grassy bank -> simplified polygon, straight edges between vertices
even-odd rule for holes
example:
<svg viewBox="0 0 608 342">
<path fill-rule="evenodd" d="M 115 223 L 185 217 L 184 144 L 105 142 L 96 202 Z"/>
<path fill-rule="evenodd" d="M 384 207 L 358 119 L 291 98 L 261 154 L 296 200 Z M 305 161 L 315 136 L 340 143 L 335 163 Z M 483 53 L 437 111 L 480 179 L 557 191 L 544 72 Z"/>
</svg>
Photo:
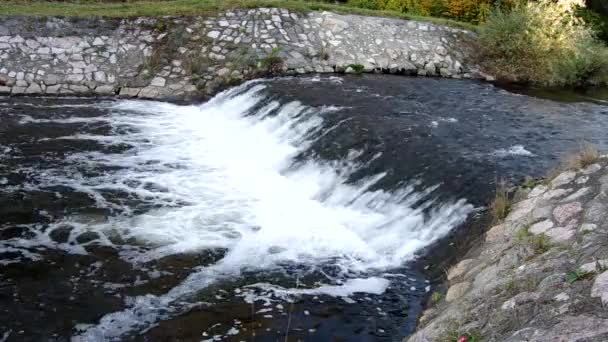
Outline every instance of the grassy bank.
<svg viewBox="0 0 608 342">
<path fill-rule="evenodd" d="M 314 10 L 330 11 L 345 14 L 353 14 L 369 16 L 378 16 L 428 22 L 471 30 L 476 30 L 476 26 L 470 24 L 447 19 L 406 14 L 398 11 L 387 11 L 373 10 L 313 1 L 289 0 L 195 0 L 145 1 L 111 2 L 88 0 L 55 2 L 49 1 L 25 1 L 10 0 L 1 2 L 0 15 L 55 16 L 68 16 L 79 17 L 96 16 L 120 18 L 129 17 L 175 15 L 179 16 L 212 15 L 226 10 L 255 8 L 262 7 L 279 7 L 303 13 Z"/>
</svg>

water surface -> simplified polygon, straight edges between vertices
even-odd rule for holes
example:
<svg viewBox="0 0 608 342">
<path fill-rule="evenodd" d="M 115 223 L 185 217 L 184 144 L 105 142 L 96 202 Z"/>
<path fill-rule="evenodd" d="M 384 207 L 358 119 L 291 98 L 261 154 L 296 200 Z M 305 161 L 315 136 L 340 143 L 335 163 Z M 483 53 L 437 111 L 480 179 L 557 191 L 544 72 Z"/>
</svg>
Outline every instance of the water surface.
<svg viewBox="0 0 608 342">
<path fill-rule="evenodd" d="M 221 94 L 205 104 L 184 106 L 159 102 L 102 99 L 2 98 L 0 104 L 0 333 L 14 341 L 29 340 L 278 340 L 398 340 L 412 332 L 423 303 L 435 286 L 433 275 L 434 260 L 455 254 L 459 240 L 479 234 L 473 227 L 499 178 L 518 181 L 527 176 L 540 176 L 565 153 L 576 149 L 583 139 L 604 147 L 608 108 L 599 102 L 560 102 L 515 94 L 478 82 L 369 75 L 364 77 L 306 77 L 252 82 Z"/>
</svg>

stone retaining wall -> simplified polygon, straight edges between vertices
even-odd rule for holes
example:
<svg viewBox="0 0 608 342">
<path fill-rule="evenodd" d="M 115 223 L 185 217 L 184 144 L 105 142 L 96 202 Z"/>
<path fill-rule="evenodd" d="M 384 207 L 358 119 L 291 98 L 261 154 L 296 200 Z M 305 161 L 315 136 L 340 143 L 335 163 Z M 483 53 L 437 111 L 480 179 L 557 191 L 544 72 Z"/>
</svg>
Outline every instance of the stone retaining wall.
<svg viewBox="0 0 608 342">
<path fill-rule="evenodd" d="M 477 69 L 465 65 L 467 53 L 461 40 L 471 34 L 462 30 L 420 22 L 319 12 L 300 14 L 281 9 L 261 9 L 227 12 L 215 17 L 175 17 L 122 19 L 9 17 L 0 19 L 0 93 L 21 94 L 91 94 L 106 95 L 119 94 L 126 97 L 159 98 L 182 98 L 213 94 L 220 88 L 249 78 L 275 74 L 292 74 L 338 72 L 381 72 L 461 78 L 479 77 Z"/>
</svg>

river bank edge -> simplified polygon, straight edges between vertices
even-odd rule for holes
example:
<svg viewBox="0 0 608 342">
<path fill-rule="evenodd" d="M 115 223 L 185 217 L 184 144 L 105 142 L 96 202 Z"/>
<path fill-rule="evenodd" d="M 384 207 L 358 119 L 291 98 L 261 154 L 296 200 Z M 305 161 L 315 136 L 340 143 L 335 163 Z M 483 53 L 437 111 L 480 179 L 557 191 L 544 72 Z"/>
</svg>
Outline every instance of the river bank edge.
<svg viewBox="0 0 608 342">
<path fill-rule="evenodd" d="M 506 216 L 500 223 L 493 225 L 459 262 L 447 271 L 445 291 L 432 293 L 427 309 L 419 320 L 417 331 L 404 342 L 457 341 L 604 341 L 608 336 L 608 315 L 605 310 L 608 299 L 608 227 L 606 220 L 608 205 L 608 156 L 583 151 L 577 158 L 577 164 L 553 173 L 544 181 L 526 184 L 518 190 Z"/>
</svg>

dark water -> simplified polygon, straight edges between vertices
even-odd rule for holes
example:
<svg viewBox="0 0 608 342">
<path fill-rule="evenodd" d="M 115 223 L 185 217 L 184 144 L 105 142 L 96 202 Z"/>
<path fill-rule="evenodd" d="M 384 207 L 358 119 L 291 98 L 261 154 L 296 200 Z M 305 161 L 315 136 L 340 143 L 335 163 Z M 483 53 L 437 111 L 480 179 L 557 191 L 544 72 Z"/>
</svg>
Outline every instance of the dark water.
<svg viewBox="0 0 608 342">
<path fill-rule="evenodd" d="M 520 95 L 477 82 L 382 76 L 281 79 L 264 82 L 257 101 L 244 114 L 245 119 L 199 121 L 198 109 L 143 102 L 123 102 L 105 99 L 0 98 L 0 340 L 14 341 L 71 340 L 136 340 L 149 341 L 254 340 L 398 340 L 412 332 L 425 300 L 435 288 L 434 260 L 457 254 L 460 240 L 474 233 L 481 211 L 468 209 L 468 224 L 456 225 L 447 207 L 453 204 L 457 215 L 466 208 L 456 205 L 459 198 L 480 209 L 492 194 L 497 178 L 518 182 L 525 177 L 541 177 L 564 154 L 577 149 L 583 140 L 605 147 L 608 109 L 598 97 L 568 97 L 566 102 Z M 260 112 L 274 100 L 279 107 L 298 100 L 302 105 L 288 121 L 292 128 L 313 127 L 310 117 L 323 119 L 302 139 L 272 127 L 271 143 L 242 121 L 265 122 Z M 369 236 L 353 242 L 333 222 L 345 223 L 364 236 L 402 232 L 400 244 L 406 245 L 410 234 L 421 241 L 404 256 L 382 265 L 374 264 L 400 253 Z M 215 108 L 229 114 L 249 105 L 251 85 L 226 100 L 203 111 L 205 116 Z M 277 230 L 267 235 L 268 226 L 250 224 L 247 208 L 259 202 L 277 205 L 276 209 L 259 216 Z M 322 208 L 308 209 L 299 192 L 328 178 L 333 179 L 312 197 Z M 277 173 L 258 165 L 272 165 L 287 146 L 295 145 L 290 165 L 276 166 Z M 327 236 L 318 237 L 292 233 L 295 228 L 315 227 L 327 219 Z M 353 293 L 337 294 L 358 278 L 371 281 Z M 245 244 L 249 231 L 262 235 L 253 238 L 266 253 Z M 370 213 L 360 208 L 360 197 L 372 196 L 365 206 L 379 206 Z M 247 266 L 238 272 L 225 265 L 233 258 Z M 362 216 L 352 222 L 342 218 L 342 211 Z M 381 225 L 359 223 L 381 215 Z M 426 197 L 415 196 L 434 186 L 439 187 Z M 274 108 L 265 115 L 280 118 L 280 109 Z M 377 174 L 385 174 L 367 186 L 362 183 Z M 380 253 L 369 258 L 362 256 L 368 248 Z M 304 257 L 300 250 L 311 249 L 316 255 Z M 352 170 L 337 176 L 326 170 Z M 427 237 L 440 228 L 447 230 L 436 237 Z M 240 190 L 258 195 L 253 202 Z M 395 195 L 406 190 L 414 191 L 403 198 Z M 321 248 L 330 241 L 339 247 Z"/>
</svg>

